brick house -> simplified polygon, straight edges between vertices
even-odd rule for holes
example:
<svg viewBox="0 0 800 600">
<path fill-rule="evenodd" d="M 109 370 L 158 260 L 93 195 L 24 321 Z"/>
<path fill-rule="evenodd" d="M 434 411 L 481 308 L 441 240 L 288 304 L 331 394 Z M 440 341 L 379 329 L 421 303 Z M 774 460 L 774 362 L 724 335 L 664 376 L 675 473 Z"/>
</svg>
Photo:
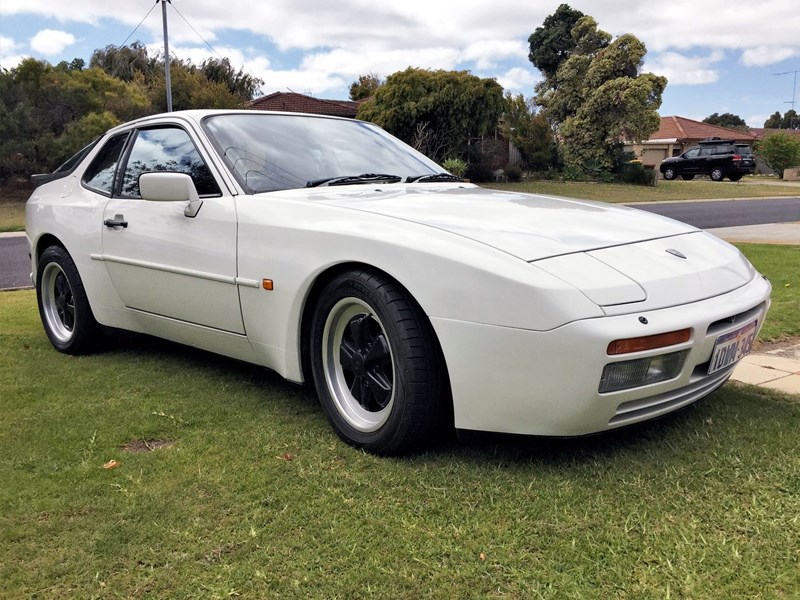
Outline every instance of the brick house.
<svg viewBox="0 0 800 600">
<path fill-rule="evenodd" d="M 293 92 L 276 92 L 248 102 L 244 105 L 245 109 L 304 113 L 351 118 L 355 118 L 359 107 L 362 101 L 338 100 L 321 99 Z"/>
</svg>

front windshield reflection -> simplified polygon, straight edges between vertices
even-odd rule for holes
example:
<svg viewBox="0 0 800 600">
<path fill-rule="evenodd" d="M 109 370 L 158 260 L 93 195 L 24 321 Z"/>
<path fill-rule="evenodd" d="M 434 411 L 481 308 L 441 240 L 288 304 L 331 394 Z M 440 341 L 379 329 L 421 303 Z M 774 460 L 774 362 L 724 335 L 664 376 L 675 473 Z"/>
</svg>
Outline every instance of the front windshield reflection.
<svg viewBox="0 0 800 600">
<path fill-rule="evenodd" d="M 403 178 L 439 173 L 443 169 L 426 157 L 374 125 L 360 121 L 288 114 L 254 114 L 225 114 L 207 118 L 202 124 L 227 165 L 248 192 L 255 193 L 306 187 L 311 182 L 331 178 L 353 176 L 369 173 L 391 174 Z"/>
</svg>

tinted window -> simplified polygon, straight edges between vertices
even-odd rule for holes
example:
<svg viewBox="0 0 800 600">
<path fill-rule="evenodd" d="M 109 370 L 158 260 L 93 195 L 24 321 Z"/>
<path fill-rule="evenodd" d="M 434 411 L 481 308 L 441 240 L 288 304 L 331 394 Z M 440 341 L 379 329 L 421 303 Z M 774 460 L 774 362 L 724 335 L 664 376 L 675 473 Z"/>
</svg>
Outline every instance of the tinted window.
<svg viewBox="0 0 800 600">
<path fill-rule="evenodd" d="M 737 154 L 750 156 L 752 154 L 751 149 L 749 146 L 743 145 L 736 145 L 735 147 L 735 151 Z"/>
<path fill-rule="evenodd" d="M 733 146 L 729 144 L 724 144 L 726 145 L 720 145 L 715 147 L 714 153 L 717 154 L 729 154 L 733 153 Z"/>
<path fill-rule="evenodd" d="M 356 120 L 291 115 L 230 114 L 206 118 L 204 125 L 221 155 L 231 170 L 248 191 L 255 193 L 304 187 L 310 182 L 327 178 L 373 173 L 396 175 L 402 178 L 438 173 L 443 169 L 421 154 L 374 125 Z"/>
<path fill-rule="evenodd" d="M 715 153 L 714 151 L 714 147 L 704 147 L 700 149 L 700 156 L 709 156 Z"/>
<path fill-rule="evenodd" d="M 84 173 L 83 182 L 86 186 L 109 195 L 112 193 L 115 173 L 118 162 L 128 134 L 126 133 L 110 139 L 98 153 Z"/>
<path fill-rule="evenodd" d="M 700 150 L 699 148 L 694 148 L 687 151 L 684 156 L 686 158 L 696 158 L 699 156 Z"/>
<path fill-rule="evenodd" d="M 99 142 L 99 137 L 83 148 L 55 170 L 54 173 L 68 173 L 72 171 L 94 147 Z"/>
<path fill-rule="evenodd" d="M 174 127 L 148 129 L 139 131 L 127 162 L 123 177 L 121 195 L 129 197 L 140 197 L 139 184 L 139 176 L 144 172 L 163 171 L 185 173 L 192 177 L 199 196 L 219 195 L 220 191 L 209 169 L 200 156 L 189 136 L 184 130 Z"/>
</svg>

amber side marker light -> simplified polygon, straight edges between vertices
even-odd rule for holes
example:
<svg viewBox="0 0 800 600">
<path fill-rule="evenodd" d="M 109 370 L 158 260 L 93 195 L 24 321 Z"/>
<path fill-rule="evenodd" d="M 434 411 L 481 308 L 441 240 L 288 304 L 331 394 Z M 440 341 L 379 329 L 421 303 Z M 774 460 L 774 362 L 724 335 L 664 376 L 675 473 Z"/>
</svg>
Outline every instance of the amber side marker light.
<svg viewBox="0 0 800 600">
<path fill-rule="evenodd" d="M 266 279 L 262 279 L 262 286 L 264 290 L 271 291 L 273 290 L 273 280 L 264 278 Z"/>
<path fill-rule="evenodd" d="M 690 339 L 691 331 L 688 327 L 687 329 L 665 333 L 634 338 L 630 338 L 613 341 L 607 346 L 607 355 L 618 355 L 655 349 L 673 345 L 685 342 Z"/>
</svg>

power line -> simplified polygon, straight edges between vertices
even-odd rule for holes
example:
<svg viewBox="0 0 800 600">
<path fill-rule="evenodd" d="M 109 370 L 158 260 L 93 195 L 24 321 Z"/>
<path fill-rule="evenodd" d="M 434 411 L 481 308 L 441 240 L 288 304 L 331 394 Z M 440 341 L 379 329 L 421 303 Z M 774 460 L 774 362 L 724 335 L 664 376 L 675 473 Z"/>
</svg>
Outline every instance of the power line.
<svg viewBox="0 0 800 600">
<path fill-rule="evenodd" d="M 151 8 L 134 29 L 125 39 L 119 46 L 124 46 L 127 41 L 131 38 L 151 13 L 154 9 L 157 4 L 158 4 L 158 0 L 156 1 Z"/>
<path fill-rule="evenodd" d="M 192 30 L 206 45 L 209 49 L 221 59 L 224 59 L 216 50 L 192 25 L 177 8 L 174 3 L 170 2 L 174 9 L 184 21 Z"/>
</svg>

